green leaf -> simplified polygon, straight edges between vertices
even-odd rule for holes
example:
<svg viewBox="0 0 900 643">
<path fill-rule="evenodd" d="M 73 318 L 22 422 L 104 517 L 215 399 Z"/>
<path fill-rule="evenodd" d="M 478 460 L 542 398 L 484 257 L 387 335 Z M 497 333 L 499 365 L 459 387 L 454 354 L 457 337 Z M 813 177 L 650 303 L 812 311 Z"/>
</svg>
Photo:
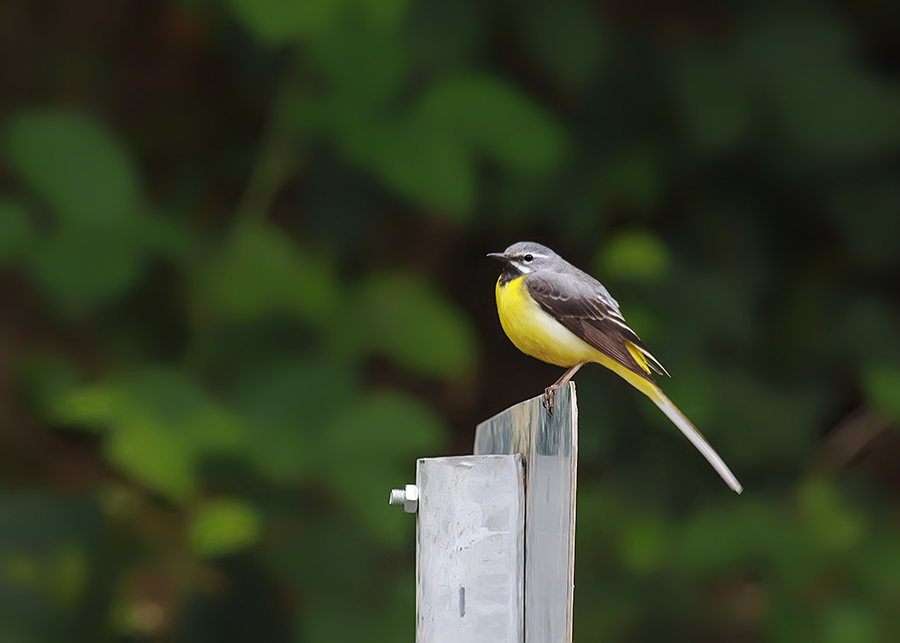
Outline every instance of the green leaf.
<svg viewBox="0 0 900 643">
<path fill-rule="evenodd" d="M 210 297 L 213 307 L 227 318 L 243 321 L 251 321 L 276 313 L 286 313 L 307 321 L 322 323 L 329 318 L 339 295 L 339 286 L 331 268 L 326 262 L 301 250 L 276 228 L 264 223 L 251 222 L 242 224 L 234 230 L 227 244 L 206 268 L 205 294 Z"/>
<path fill-rule="evenodd" d="M 398 194 L 424 207 L 437 210 L 437 214 L 455 222 L 461 222 L 471 215 L 476 192 L 475 175 L 471 157 L 463 144 L 452 136 L 429 123 L 408 119 L 394 123 L 355 121 L 341 124 L 341 143 L 346 156 L 367 168 Z"/>
<path fill-rule="evenodd" d="M 410 0 L 228 0 L 231 9 L 239 21 L 261 42 L 271 45 L 283 45 L 294 41 L 313 40 L 340 37 L 342 30 L 354 24 L 344 18 L 350 15 L 357 20 L 362 16 L 366 26 L 385 31 L 391 31 L 400 25 L 406 13 Z"/>
<path fill-rule="evenodd" d="M 598 261 L 602 274 L 614 279 L 631 279 L 637 281 L 657 281 L 663 278 L 668 271 L 670 262 L 667 249 L 658 236 L 647 230 L 633 229 L 617 233 L 600 251 Z"/>
<path fill-rule="evenodd" d="M 343 408 L 359 396 L 357 379 L 358 375 L 350 366 L 334 359 L 311 359 L 303 361 L 290 360 L 280 363 L 269 360 L 256 367 L 246 368 L 246 375 L 238 382 L 235 396 L 237 405 L 247 419 L 248 433 L 247 459 L 259 471 L 271 479 L 280 482 L 297 482 L 309 476 L 318 458 L 316 434 L 332 420 L 335 410 Z"/>
<path fill-rule="evenodd" d="M 857 569 L 860 576 L 873 591 L 883 595 L 900 595 L 900 544 L 891 532 L 886 532 L 881 538 L 867 546 L 860 552 L 859 563 Z"/>
<path fill-rule="evenodd" d="M 869 367 L 863 374 L 863 387 L 866 397 L 872 405 L 894 422 L 900 422 L 900 368 L 892 364 L 882 364 Z"/>
<path fill-rule="evenodd" d="M 404 25 L 403 41 L 407 44 L 411 60 L 415 61 L 415 67 L 427 76 L 436 77 L 449 71 L 464 68 L 477 57 L 485 37 L 486 25 L 486 15 L 491 9 L 479 0 L 457 0 L 451 3 L 440 0 L 418 0 L 413 3 L 409 18 Z"/>
<path fill-rule="evenodd" d="M 855 162 L 884 155 L 900 141 L 900 122 L 897 118 L 897 96 L 890 82 L 875 75 L 858 62 L 853 49 L 853 34 L 848 24 L 828 5 L 820 3 L 775 3 L 764 6 L 745 26 L 744 32 L 738 39 L 740 56 L 747 73 L 759 81 L 771 102 L 786 139 L 799 155 L 817 164 L 828 162 Z M 788 166 L 796 162 L 789 158 Z"/>
<path fill-rule="evenodd" d="M 401 126 L 385 141 L 377 157 L 378 171 L 388 184 L 404 195 L 424 206 L 438 209 L 440 214 L 454 221 L 461 221 L 470 215 L 475 197 L 475 177 L 470 158 L 462 146 L 451 138 L 438 132 L 412 127 Z"/>
<path fill-rule="evenodd" d="M 498 78 L 480 74 L 469 74 L 443 78 L 423 94 L 415 112 L 417 120 L 434 124 L 452 135 L 456 141 L 472 145 L 506 168 L 521 172 L 545 172 L 555 167 L 561 160 L 565 147 L 565 135 L 553 116 L 517 90 Z"/>
<path fill-rule="evenodd" d="M 198 485 L 193 466 L 194 450 L 190 444 L 179 435 L 152 420 L 143 421 L 140 417 L 132 417 L 111 427 L 109 436 L 103 447 L 104 456 L 109 463 L 133 479 L 177 502 L 183 502 L 196 493 Z"/>
<path fill-rule="evenodd" d="M 11 167 L 18 177 L 44 199 L 61 219 L 93 227 L 106 227 L 133 213 L 138 201 L 138 176 L 131 157 L 106 127 L 92 119 L 73 112 L 47 109 L 22 113 L 11 120 L 6 133 L 6 153 Z"/>
<path fill-rule="evenodd" d="M 142 239 L 147 248 L 162 256 L 177 262 L 184 262 L 192 257 L 192 253 L 198 244 L 193 232 L 185 221 L 166 216 L 161 213 L 151 213 L 142 220 Z"/>
<path fill-rule="evenodd" d="M 427 283 L 411 275 L 400 273 L 383 272 L 370 275 L 360 286 L 356 310 L 371 349 L 383 353 L 403 367 L 426 376 L 449 378 L 471 371 L 477 361 L 477 349 L 474 331 L 464 313 Z"/>
<path fill-rule="evenodd" d="M 202 558 L 212 558 L 237 553 L 258 543 L 263 531 L 262 519 L 255 507 L 241 500 L 232 498 L 220 498 L 199 506 L 191 519 L 188 530 L 189 538 L 193 551 Z"/>
<path fill-rule="evenodd" d="M 39 417 L 55 420 L 60 411 L 54 407 L 60 399 L 83 383 L 81 369 L 69 356 L 46 348 L 29 351 L 18 364 L 17 380 L 23 397 Z"/>
<path fill-rule="evenodd" d="M 397 47 L 373 46 L 371 52 L 354 40 L 344 47 L 328 42 L 315 48 L 318 57 L 335 81 L 334 93 L 325 106 L 318 104 L 312 117 L 295 118 L 303 127 L 315 130 L 328 129 L 335 138 L 341 152 L 348 160 L 366 168 L 398 194 L 455 222 L 459 222 L 471 215 L 476 195 L 476 179 L 471 150 L 479 149 L 513 170 L 542 171 L 554 166 L 561 156 L 564 138 L 552 118 L 509 87 L 488 77 L 462 76 L 442 81 L 425 93 L 411 112 L 399 118 L 388 119 L 376 115 L 374 108 L 387 98 L 402 79 L 405 67 L 401 49 L 397 55 L 389 55 Z M 358 68 L 376 66 L 372 76 L 359 77 Z M 305 112 L 310 111 L 308 101 L 293 108 Z"/>
<path fill-rule="evenodd" d="M 241 419 L 229 409 L 217 403 L 191 378 L 175 371 L 148 368 L 126 376 L 85 386 L 60 395 L 53 407 L 57 420 L 73 425 L 108 432 L 104 448 L 105 457 L 122 472 L 176 501 L 184 501 L 196 492 L 198 487 L 196 468 L 204 458 L 224 453 L 235 454 L 246 447 L 246 430 Z"/>
<path fill-rule="evenodd" d="M 851 549 L 862 541 L 866 533 L 866 523 L 860 511 L 843 500 L 832 482 L 821 478 L 813 478 L 805 481 L 799 490 L 798 497 L 801 512 L 806 523 L 814 538 L 828 551 L 843 551 Z"/>
<path fill-rule="evenodd" d="M 128 153 L 103 125 L 82 115 L 59 110 L 43 110 L 24 113 L 12 119 L 6 134 L 6 150 L 12 170 L 47 203 L 55 215 L 55 223 L 46 237 L 36 241 L 28 259 L 28 269 L 40 288 L 65 308 L 106 302 L 126 291 L 140 276 L 143 264 L 143 221 L 138 215 L 140 202 L 137 172 Z"/>
<path fill-rule="evenodd" d="M 71 424 L 87 430 L 103 431 L 122 414 L 126 411 L 122 408 L 123 400 L 120 388 L 114 384 L 108 383 L 97 383 L 72 390 L 61 391 L 57 397 L 52 400 L 50 410 L 51 418 L 61 423 Z"/>
<path fill-rule="evenodd" d="M 50 297 L 66 308 L 107 302 L 125 292 L 141 276 L 143 269 L 143 255 L 137 227 L 95 229 L 80 225 L 62 225 L 50 236 L 39 243 L 30 257 L 29 267 L 31 275 L 39 287 Z"/>
<path fill-rule="evenodd" d="M 518 3 L 518 12 L 524 33 L 531 47 L 531 51 L 552 74 L 568 86 L 582 88 L 593 78 L 604 58 L 606 37 L 599 27 L 597 17 L 582 3 L 569 0 L 557 0 L 549 3 L 537 0 Z"/>
<path fill-rule="evenodd" d="M 290 41 L 313 35 L 329 33 L 351 0 L 310 0 L 296 1 L 274 0 L 228 0 L 229 5 L 236 16 L 257 39 L 267 44 L 276 45 L 286 44 Z"/>
<path fill-rule="evenodd" d="M 355 0 L 356 4 L 364 9 L 373 25 L 379 28 L 387 30 L 393 30 L 401 24 L 407 12 L 411 0 Z"/>
<path fill-rule="evenodd" d="M 341 111 L 348 111 L 367 116 L 388 103 L 400 88 L 408 72 L 408 55 L 403 43 L 395 35 L 355 22 L 322 38 L 317 39 L 310 45 L 310 56 L 328 79 L 331 91 L 327 99 L 331 107 L 330 116 L 339 116 Z M 309 109 L 309 104 L 300 106 L 305 111 Z M 383 0 L 374 1 L 386 4 Z"/>
<path fill-rule="evenodd" d="M 819 610 L 820 626 L 820 635 L 816 638 L 824 643 L 877 643 L 886 640 L 884 629 L 882 625 L 884 616 L 868 603 L 860 603 L 848 601 L 841 601 L 836 604 L 830 605 Z"/>
<path fill-rule="evenodd" d="M 0 268 L 1 268 L 20 259 L 26 255 L 33 243 L 35 235 L 34 228 L 28 213 L 21 205 L 12 201 L 0 201 Z"/>
<path fill-rule="evenodd" d="M 353 405 L 336 410 L 332 424 L 320 434 L 319 460 L 320 475 L 330 482 L 330 487 L 346 505 L 352 508 L 374 534 L 385 540 L 396 542 L 409 535 L 408 524 L 398 520 L 396 512 L 385 501 L 384 491 L 405 483 L 414 475 L 416 458 L 429 456 L 444 440 L 446 430 L 442 420 L 431 409 L 411 396 L 398 392 L 382 391 L 369 395 Z"/>
</svg>

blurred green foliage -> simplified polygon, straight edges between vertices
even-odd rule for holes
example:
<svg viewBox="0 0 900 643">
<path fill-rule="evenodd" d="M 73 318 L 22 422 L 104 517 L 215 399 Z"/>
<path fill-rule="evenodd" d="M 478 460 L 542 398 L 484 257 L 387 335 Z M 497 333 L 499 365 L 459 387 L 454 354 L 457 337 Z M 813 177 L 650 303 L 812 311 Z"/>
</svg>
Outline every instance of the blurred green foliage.
<svg viewBox="0 0 900 643">
<path fill-rule="evenodd" d="M 747 488 L 735 498 L 656 409 L 598 367 L 579 372 L 581 435 L 575 640 L 869 641 L 900 639 L 900 544 L 897 511 L 900 405 L 900 177 L 899 14 L 891 3 L 646 3 L 441 0 L 183 0 L 123 4 L 13 0 L 0 8 L 0 171 L 0 641 L 412 641 L 414 628 L 413 521 L 386 505 L 388 489 L 413 480 L 415 458 L 468 452 L 474 423 L 542 390 L 559 372 L 518 354 L 499 329 L 492 300 L 497 269 L 483 255 L 525 238 L 546 243 L 605 282 L 638 332 L 674 376 L 662 386 L 713 442 Z"/>
</svg>

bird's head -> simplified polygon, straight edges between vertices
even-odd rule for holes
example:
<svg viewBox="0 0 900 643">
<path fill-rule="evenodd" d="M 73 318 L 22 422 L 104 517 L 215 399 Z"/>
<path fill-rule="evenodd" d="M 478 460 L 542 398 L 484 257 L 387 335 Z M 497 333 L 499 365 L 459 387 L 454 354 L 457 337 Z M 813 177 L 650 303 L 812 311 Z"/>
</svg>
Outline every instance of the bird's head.
<svg viewBox="0 0 900 643">
<path fill-rule="evenodd" d="M 560 257 L 547 247 L 534 242 L 519 242 L 510 246 L 502 253 L 490 253 L 486 256 L 499 260 L 505 264 L 504 273 L 511 272 L 517 276 L 552 267 Z"/>
</svg>

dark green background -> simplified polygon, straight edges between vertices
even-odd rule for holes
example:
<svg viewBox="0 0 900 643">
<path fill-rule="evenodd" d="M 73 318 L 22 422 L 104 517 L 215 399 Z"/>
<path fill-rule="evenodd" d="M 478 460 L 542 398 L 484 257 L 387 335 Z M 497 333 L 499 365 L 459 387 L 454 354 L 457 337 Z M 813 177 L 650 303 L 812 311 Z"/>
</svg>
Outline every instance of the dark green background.
<svg viewBox="0 0 900 643">
<path fill-rule="evenodd" d="M 560 371 L 519 354 L 501 333 L 492 297 L 499 266 L 483 257 L 523 238 L 545 243 L 607 284 L 633 326 L 673 375 L 662 387 L 710 439 L 747 489 L 734 495 L 657 409 L 599 366 L 578 373 L 581 427 L 575 641 L 815 641 L 857 643 L 900 640 L 900 442 L 892 426 L 900 423 L 900 176 L 900 11 L 890 2 L 727 2 L 475 0 L 180 0 L 161 2 L 7 0 L 0 5 L 0 641 L 409 642 L 414 632 L 414 519 L 386 505 L 389 488 L 413 481 L 416 457 L 469 453 L 476 423 L 552 383 Z"/>
</svg>

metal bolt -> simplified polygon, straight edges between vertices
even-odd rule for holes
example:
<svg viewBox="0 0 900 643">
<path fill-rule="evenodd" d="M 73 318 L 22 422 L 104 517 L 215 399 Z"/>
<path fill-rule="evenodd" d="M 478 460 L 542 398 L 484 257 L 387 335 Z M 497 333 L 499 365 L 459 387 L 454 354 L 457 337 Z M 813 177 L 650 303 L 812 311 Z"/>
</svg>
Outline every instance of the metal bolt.
<svg viewBox="0 0 900 643">
<path fill-rule="evenodd" d="M 419 495 L 417 486 L 412 484 L 407 484 L 404 489 L 392 489 L 390 496 L 390 505 L 398 506 L 402 506 L 406 513 L 417 513 Z"/>
</svg>

